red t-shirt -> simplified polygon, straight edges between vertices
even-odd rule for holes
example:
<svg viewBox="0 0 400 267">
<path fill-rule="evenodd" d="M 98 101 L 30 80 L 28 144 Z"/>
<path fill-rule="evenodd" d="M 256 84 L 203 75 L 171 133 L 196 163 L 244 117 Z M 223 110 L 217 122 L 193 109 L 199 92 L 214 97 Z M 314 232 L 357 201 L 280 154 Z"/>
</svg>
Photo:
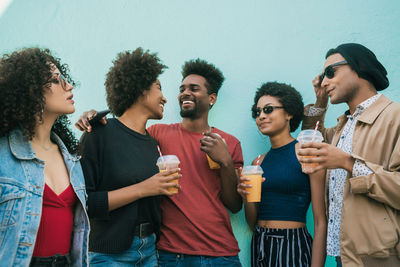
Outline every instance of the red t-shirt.
<svg viewBox="0 0 400 267">
<path fill-rule="evenodd" d="M 33 256 L 40 257 L 49 257 L 58 254 L 64 255 L 70 252 L 72 229 L 73 231 L 73 216 L 74 208 L 77 198 L 71 184 L 58 196 L 46 183 L 43 194 L 43 203 L 41 219 L 33 253 Z"/>
<path fill-rule="evenodd" d="M 210 170 L 207 162 L 206 153 L 200 150 L 200 139 L 204 134 L 190 132 L 184 129 L 181 123 L 167 125 L 163 124 L 157 124 L 149 127 L 148 132 L 158 141 L 163 155 L 175 155 L 179 158 L 182 177 L 178 180 L 181 188 L 178 194 L 171 197 L 164 197 L 161 202 L 162 218 L 161 235 L 156 248 L 175 253 L 210 256 L 234 256 L 238 254 L 239 248 L 233 233 L 228 212 L 221 200 L 220 195 L 221 191 L 220 170 Z M 239 140 L 232 136 L 213 127 L 212 132 L 220 134 L 225 140 L 234 163 L 235 169 L 243 166 L 242 150 Z"/>
</svg>

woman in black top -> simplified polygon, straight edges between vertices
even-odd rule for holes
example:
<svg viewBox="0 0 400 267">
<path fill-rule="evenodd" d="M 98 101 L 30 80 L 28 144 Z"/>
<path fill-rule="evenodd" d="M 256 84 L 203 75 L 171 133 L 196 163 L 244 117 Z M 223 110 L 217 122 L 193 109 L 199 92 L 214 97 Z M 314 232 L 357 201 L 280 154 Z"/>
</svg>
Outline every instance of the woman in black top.
<svg viewBox="0 0 400 267">
<path fill-rule="evenodd" d="M 292 87 L 286 84 L 274 82 L 269 82 L 264 84 L 257 90 L 252 108 L 253 116 L 260 132 L 269 137 L 271 148 L 269 152 L 254 160 L 253 164 L 260 164 L 263 169 L 265 180 L 262 185 L 262 195 L 260 203 L 246 201 L 247 192 L 245 191 L 248 186 L 244 182 L 249 178 L 241 177 L 237 192 L 242 195 L 244 204 L 247 223 L 253 231 L 251 262 L 253 266 L 282 266 L 291 267 L 302 266 L 323 267 L 325 260 L 326 222 L 324 200 L 324 170 L 308 176 L 303 173 L 296 154 L 298 144 L 291 134 L 298 128 L 303 116 L 304 107 L 301 95 Z M 306 214 L 311 199 L 314 218 L 314 243 L 306 227 Z"/>
<path fill-rule="evenodd" d="M 81 142 L 82 157 L 81 161 L 85 177 L 88 195 L 88 210 L 91 228 L 89 239 L 89 253 L 90 265 L 106 266 L 116 264 L 120 266 L 135 266 L 139 263 L 143 266 L 157 266 L 155 243 L 158 236 L 161 219 L 159 200 L 159 195 L 172 195 L 167 189 L 172 186 L 178 187 L 178 184 L 168 182 L 181 176 L 178 174 L 167 176 L 178 171 L 178 169 L 160 173 L 155 163 L 158 157 L 157 142 L 146 132 L 146 124 L 149 119 L 162 119 L 165 100 L 161 91 L 161 86 L 158 77 L 166 66 L 162 65 L 156 55 L 139 48 L 132 52 L 124 52 L 119 54 L 107 76 L 106 83 L 107 102 L 111 111 L 117 118 L 109 119 L 106 125 L 99 124 L 83 136 Z"/>
</svg>

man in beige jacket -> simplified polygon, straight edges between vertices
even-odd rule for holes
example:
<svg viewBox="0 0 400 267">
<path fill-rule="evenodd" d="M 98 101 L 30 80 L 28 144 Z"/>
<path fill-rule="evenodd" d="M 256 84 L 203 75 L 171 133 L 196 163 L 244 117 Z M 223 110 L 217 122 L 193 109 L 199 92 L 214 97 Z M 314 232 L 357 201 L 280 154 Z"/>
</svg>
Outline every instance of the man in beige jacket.
<svg viewBox="0 0 400 267">
<path fill-rule="evenodd" d="M 300 158 L 300 162 L 309 162 L 320 163 L 312 172 L 323 168 L 327 168 L 327 189 L 328 221 L 327 254 L 336 257 L 339 266 L 351 267 L 365 266 L 370 267 L 400 266 L 400 245 L 399 241 L 400 229 L 400 104 L 392 101 L 377 92 L 388 87 L 389 83 L 386 70 L 369 49 L 359 44 L 350 43 L 341 45 L 328 51 L 323 73 L 312 80 L 317 99 L 315 104 L 306 107 L 303 128 L 313 128 L 319 119 L 319 129 L 323 134 L 326 143 L 319 144 L 315 143 L 303 145 L 299 152 L 300 156 L 310 155 L 317 156 L 313 158 Z M 325 128 L 323 123 L 329 97 L 332 104 L 347 103 L 349 110 L 338 118 L 338 124 L 332 128 Z"/>
</svg>

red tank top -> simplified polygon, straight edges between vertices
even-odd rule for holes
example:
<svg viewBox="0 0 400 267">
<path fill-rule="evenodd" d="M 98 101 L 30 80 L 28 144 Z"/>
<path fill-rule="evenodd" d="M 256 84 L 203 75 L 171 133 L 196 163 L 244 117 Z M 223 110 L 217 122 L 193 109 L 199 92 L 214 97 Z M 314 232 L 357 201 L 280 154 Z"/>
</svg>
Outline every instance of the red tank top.
<svg viewBox="0 0 400 267">
<path fill-rule="evenodd" d="M 73 216 L 74 206 L 78 198 L 73 190 L 72 185 L 70 185 L 58 196 L 50 187 L 45 184 L 43 196 L 43 203 L 41 219 L 34 249 L 33 256 L 40 257 L 48 257 L 57 254 L 64 255 L 70 253 L 71 237 L 73 226 Z"/>
</svg>

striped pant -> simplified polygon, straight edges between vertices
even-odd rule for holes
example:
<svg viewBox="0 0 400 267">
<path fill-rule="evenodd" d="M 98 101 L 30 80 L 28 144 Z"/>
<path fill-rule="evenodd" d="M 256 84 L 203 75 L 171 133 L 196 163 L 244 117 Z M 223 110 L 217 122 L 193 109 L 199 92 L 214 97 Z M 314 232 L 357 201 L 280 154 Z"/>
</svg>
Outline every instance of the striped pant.
<svg viewBox="0 0 400 267">
<path fill-rule="evenodd" d="M 311 266 L 311 259 L 312 239 L 305 226 L 304 228 L 290 229 L 278 229 L 264 228 L 257 226 L 256 227 L 253 234 L 251 246 L 251 267 L 306 267 Z"/>
</svg>

